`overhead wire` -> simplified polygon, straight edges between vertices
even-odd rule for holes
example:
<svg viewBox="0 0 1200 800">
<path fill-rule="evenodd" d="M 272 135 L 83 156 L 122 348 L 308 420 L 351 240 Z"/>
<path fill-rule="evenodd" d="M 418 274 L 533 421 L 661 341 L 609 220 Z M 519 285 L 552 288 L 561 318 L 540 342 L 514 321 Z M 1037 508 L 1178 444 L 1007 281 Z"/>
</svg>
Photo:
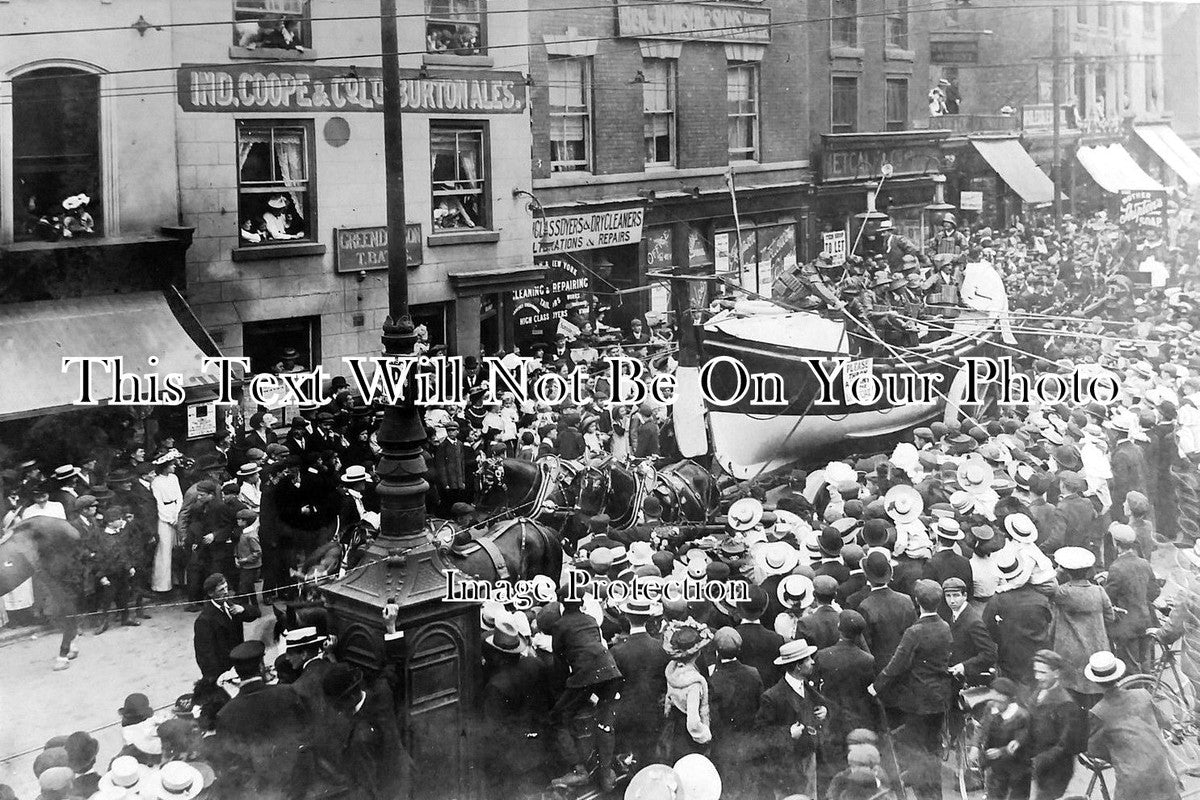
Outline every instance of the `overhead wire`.
<svg viewBox="0 0 1200 800">
<path fill-rule="evenodd" d="M 848 15 L 834 15 L 826 17 L 810 17 L 805 19 L 776 21 L 758 24 L 664 31 L 657 36 L 694 37 L 698 34 L 737 33 L 812 24 L 827 24 L 840 19 L 846 19 Z M 21 82 L 95 79 L 98 75 L 103 77 L 178 71 L 182 65 L 131 68 L 94 73 L 81 72 L 77 75 L 55 76 L 29 76 L 16 78 Z M 391 53 L 384 52 L 321 56 L 309 54 L 301 61 L 291 58 L 268 58 L 249 60 L 243 63 L 259 67 L 277 65 L 302 65 L 320 62 L 381 58 Z M 102 90 L 102 96 L 139 97 L 177 94 L 178 88 L 175 83 L 137 86 L 112 87 Z M 945 0 L 933 0 L 927 5 L 909 5 L 908 13 L 934 13 L 948 9 Z M 543 46 L 543 41 L 490 44 L 486 48 L 488 52 Z M 590 37 L 579 37 L 571 41 L 581 43 L 598 43 L 612 41 L 632 41 L 631 37 L 612 35 Z M 893 13 L 889 8 L 880 11 L 864 12 L 853 15 L 855 19 L 886 17 Z M 1033 8 L 1053 8 L 1062 5 L 1057 3 L 1034 3 L 1020 6 L 1021 10 Z M 430 54 L 426 49 L 409 51 L 398 51 L 391 55 L 404 56 L 421 56 Z M 978 9 L 996 9 L 1017 14 L 1012 5 L 974 6 Z M 526 68 L 527 62 L 522 62 L 498 70 Z M 859 44 L 884 44 L 886 37 L 875 42 L 864 40 Z M 231 66 L 209 62 L 193 66 Z M 0 105 L 12 103 L 12 98 L 3 98 Z M 358 65 L 352 64 L 347 66 L 352 72 Z M 223 24 L 233 24 L 231 19 Z M 10 78 L 3 82 L 13 83 Z"/>
</svg>

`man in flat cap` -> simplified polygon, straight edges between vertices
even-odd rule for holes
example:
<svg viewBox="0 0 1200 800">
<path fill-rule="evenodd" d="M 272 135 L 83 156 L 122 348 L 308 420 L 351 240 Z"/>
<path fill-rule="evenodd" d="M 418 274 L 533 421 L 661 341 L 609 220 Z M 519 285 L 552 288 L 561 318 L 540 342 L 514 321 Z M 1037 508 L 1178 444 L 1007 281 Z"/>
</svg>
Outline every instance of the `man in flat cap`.
<svg viewBox="0 0 1200 800">
<path fill-rule="evenodd" d="M 942 587 L 934 581 L 919 579 L 912 590 L 921 613 L 918 619 L 905 630 L 891 659 L 883 668 L 870 688 L 870 693 L 903 713 L 906 738 L 919 750 L 918 763 L 910 772 L 910 784 L 920 800 L 940 800 L 942 795 L 940 765 L 940 738 L 943 721 L 952 701 L 952 687 L 949 671 L 953 640 L 949 626 L 937 613 L 943 600 Z"/>
<path fill-rule="evenodd" d="M 1109 529 L 1117 554 L 1108 571 L 1105 589 L 1115 609 L 1123 609 L 1109 628 L 1112 650 L 1126 665 L 1131 672 L 1140 672 L 1144 654 L 1140 652 L 1140 641 L 1148 629 L 1156 623 L 1156 615 L 1152 604 L 1161 591 L 1158 580 L 1150 563 L 1138 555 L 1136 534 L 1130 525 L 1113 522 Z"/>
<path fill-rule="evenodd" d="M 1086 747 L 1086 722 L 1085 713 L 1062 683 L 1062 673 L 1066 665 L 1062 657 L 1052 650 L 1043 649 L 1034 654 L 1034 671 L 1037 687 L 1029 702 L 1030 723 L 1029 750 L 1032 754 L 1032 775 L 1034 787 L 1033 800 L 1058 800 L 1066 791 L 1074 772 L 1075 756 Z"/>
<path fill-rule="evenodd" d="M 740 767 L 745 761 L 761 694 L 764 688 L 758 670 L 738 660 L 743 641 L 740 635 L 733 627 L 724 627 L 716 632 L 714 639 L 716 663 L 708 668 L 710 729 L 712 733 L 712 756 L 714 764 L 723 778 L 723 784 L 731 794 L 746 786 L 744 771 Z"/>
</svg>

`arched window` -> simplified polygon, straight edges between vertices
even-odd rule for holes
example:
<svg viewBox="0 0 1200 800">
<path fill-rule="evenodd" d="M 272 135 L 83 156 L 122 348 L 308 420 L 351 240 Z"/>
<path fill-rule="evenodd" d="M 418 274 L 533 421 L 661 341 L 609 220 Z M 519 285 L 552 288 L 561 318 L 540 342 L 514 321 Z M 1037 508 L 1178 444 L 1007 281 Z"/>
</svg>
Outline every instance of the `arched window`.
<svg viewBox="0 0 1200 800">
<path fill-rule="evenodd" d="M 100 75 L 66 67 L 50 67 L 27 72 L 12 79 L 14 239 L 18 241 L 42 238 L 54 240 L 66 236 L 98 235 L 103 232 L 102 183 L 100 148 Z"/>
</svg>

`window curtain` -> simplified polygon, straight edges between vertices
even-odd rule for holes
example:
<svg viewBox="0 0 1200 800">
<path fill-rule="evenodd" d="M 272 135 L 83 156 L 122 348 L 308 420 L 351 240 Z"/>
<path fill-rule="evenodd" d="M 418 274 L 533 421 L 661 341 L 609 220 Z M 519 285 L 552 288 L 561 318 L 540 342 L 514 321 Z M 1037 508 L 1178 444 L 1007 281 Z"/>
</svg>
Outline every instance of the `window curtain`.
<svg viewBox="0 0 1200 800">
<path fill-rule="evenodd" d="M 262 144 L 270 146 L 270 137 L 268 133 L 252 131 L 242 131 L 239 137 L 239 152 L 238 157 L 239 175 L 243 181 L 248 180 L 254 180 L 254 178 L 248 178 L 244 174 L 244 168 L 249 155 L 253 148 L 257 144 Z"/>
<path fill-rule="evenodd" d="M 293 202 L 296 214 L 303 220 L 305 212 L 303 192 L 296 190 L 306 184 L 303 136 L 297 133 L 275 133 L 274 144 L 277 170 Z"/>
</svg>

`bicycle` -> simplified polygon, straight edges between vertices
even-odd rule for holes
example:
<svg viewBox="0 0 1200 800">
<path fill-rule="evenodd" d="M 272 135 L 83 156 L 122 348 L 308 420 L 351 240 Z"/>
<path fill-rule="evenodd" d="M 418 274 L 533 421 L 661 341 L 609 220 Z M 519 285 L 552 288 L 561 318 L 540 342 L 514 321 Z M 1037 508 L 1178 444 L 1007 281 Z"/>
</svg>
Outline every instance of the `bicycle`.
<svg viewBox="0 0 1200 800">
<path fill-rule="evenodd" d="M 996 697 L 988 685 L 961 688 L 956 695 L 957 713 L 956 718 L 963 722 L 956 733 L 953 729 L 952 714 L 947 714 L 942 730 L 942 761 L 948 763 L 952 754 L 955 758 L 954 770 L 962 799 L 967 800 L 969 784 L 982 785 L 982 772 L 970 764 L 968 754 L 981 724 L 980 715 L 988 702 Z"/>
<path fill-rule="evenodd" d="M 1156 634 L 1148 633 L 1139 642 L 1139 653 L 1144 655 L 1142 661 L 1144 672 L 1129 675 L 1118 681 L 1118 686 L 1125 689 L 1142 688 L 1149 693 L 1157 714 L 1157 720 L 1168 748 L 1168 754 L 1177 773 L 1196 774 L 1200 766 L 1200 729 L 1194 709 L 1195 694 L 1191 683 L 1183 674 L 1179 664 L 1179 650 L 1167 645 Z"/>
<path fill-rule="evenodd" d="M 1090 799 L 1095 789 L 1099 785 L 1102 800 L 1111 800 L 1111 795 L 1104 775 L 1105 771 L 1111 769 L 1111 765 L 1107 762 L 1084 753 L 1077 755 L 1078 763 L 1089 770 L 1092 774 L 1083 796 Z"/>
</svg>

